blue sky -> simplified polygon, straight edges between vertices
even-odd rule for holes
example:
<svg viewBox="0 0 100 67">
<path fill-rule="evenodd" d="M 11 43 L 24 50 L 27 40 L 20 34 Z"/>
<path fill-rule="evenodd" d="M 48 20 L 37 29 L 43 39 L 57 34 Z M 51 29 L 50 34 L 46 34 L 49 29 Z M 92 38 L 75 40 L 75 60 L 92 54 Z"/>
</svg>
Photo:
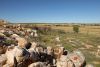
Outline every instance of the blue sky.
<svg viewBox="0 0 100 67">
<path fill-rule="evenodd" d="M 92 22 L 100 22 L 100 0 L 0 0 L 0 17 L 1 19 L 5 19 L 12 22 L 89 22 L 87 23 Z"/>
</svg>

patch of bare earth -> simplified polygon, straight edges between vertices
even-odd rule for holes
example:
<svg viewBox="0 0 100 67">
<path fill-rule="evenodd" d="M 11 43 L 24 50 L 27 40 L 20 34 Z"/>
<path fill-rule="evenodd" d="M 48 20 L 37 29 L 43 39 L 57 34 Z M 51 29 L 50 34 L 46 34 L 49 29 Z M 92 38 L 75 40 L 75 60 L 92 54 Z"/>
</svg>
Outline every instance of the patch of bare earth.
<svg viewBox="0 0 100 67">
<path fill-rule="evenodd" d="M 85 44 L 85 47 L 88 49 L 92 48 L 94 46 L 87 44 Z"/>
<path fill-rule="evenodd" d="M 94 61 L 91 63 L 96 64 L 100 64 L 100 61 Z"/>
</svg>

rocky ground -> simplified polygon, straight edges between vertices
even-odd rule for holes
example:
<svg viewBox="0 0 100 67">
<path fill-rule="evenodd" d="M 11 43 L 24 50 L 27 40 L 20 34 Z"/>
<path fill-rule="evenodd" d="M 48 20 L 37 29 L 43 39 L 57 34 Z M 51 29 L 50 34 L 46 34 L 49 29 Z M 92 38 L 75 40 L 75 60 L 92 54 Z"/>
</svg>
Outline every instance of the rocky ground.
<svg viewBox="0 0 100 67">
<path fill-rule="evenodd" d="M 100 42 L 94 39 L 99 39 L 99 37 L 81 34 L 67 33 L 63 31 L 59 30 L 54 30 L 43 27 L 44 28 L 29 28 L 21 27 L 20 25 L 14 26 L 4 27 L 0 27 L 0 61 L 1 67 L 87 67 L 91 66 L 90 67 L 94 66 L 99 67 L 100 63 L 100 53 L 99 49 L 100 49 L 96 42 Z"/>
</svg>

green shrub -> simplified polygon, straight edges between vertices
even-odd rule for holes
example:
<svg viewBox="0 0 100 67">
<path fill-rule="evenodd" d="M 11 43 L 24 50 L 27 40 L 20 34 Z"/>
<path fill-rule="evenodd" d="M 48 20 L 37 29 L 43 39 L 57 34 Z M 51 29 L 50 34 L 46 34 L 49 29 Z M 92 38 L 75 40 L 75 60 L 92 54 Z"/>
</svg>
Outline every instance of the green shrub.
<svg viewBox="0 0 100 67">
<path fill-rule="evenodd" d="M 79 25 L 73 25 L 73 30 L 75 33 L 79 33 Z"/>
</svg>

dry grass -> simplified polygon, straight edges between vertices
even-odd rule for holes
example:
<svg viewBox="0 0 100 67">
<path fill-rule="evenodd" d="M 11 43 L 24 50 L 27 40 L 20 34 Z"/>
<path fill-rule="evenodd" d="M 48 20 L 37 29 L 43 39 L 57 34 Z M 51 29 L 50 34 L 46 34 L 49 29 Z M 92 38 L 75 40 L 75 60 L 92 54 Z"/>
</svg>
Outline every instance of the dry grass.
<svg viewBox="0 0 100 67">
<path fill-rule="evenodd" d="M 100 35 L 100 26 L 80 26 L 80 33 L 90 34 L 99 35 Z M 58 29 L 63 30 L 67 32 L 73 32 L 73 27 L 71 26 L 66 27 L 64 26 L 51 26 L 52 29 Z"/>
<path fill-rule="evenodd" d="M 48 31 L 47 34 L 41 34 L 40 41 L 44 43 L 45 43 L 46 47 L 47 45 L 54 46 L 55 46 L 54 38 L 57 36 L 60 36 L 61 43 L 67 50 L 72 51 L 75 49 L 80 49 L 85 56 L 86 58 L 87 63 L 89 63 L 95 65 L 95 67 L 100 67 L 100 62 L 99 64 L 100 59 L 99 57 L 95 57 L 97 56 L 95 55 L 97 51 L 97 46 L 100 45 L 100 26 L 87 26 L 89 25 L 84 26 L 80 26 L 79 30 L 80 28 L 79 34 L 77 34 L 73 33 L 73 26 L 71 25 L 69 26 L 65 25 L 67 26 L 58 25 L 60 26 L 53 25 L 48 26 L 51 27 L 53 29 L 57 29 L 57 32 L 56 30 Z M 44 27 L 49 25 L 47 24 L 38 24 L 39 27 L 43 26 Z M 62 32 L 63 31 L 67 32 L 66 33 L 62 33 Z M 59 30 L 63 30 L 61 31 Z M 71 39 L 71 43 L 70 41 Z"/>
</svg>

